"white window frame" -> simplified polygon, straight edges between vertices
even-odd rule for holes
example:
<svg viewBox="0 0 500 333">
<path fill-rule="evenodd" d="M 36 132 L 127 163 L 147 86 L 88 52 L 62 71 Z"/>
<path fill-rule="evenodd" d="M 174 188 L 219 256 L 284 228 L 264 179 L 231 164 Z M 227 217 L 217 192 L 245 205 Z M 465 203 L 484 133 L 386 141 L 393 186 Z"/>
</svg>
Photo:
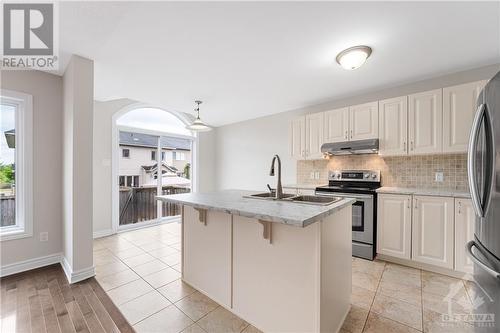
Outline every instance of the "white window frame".
<svg viewBox="0 0 500 333">
<path fill-rule="evenodd" d="M 15 178 L 16 190 L 15 195 L 16 217 L 15 215 L 16 222 L 15 226 L 0 227 L 0 241 L 10 240 L 29 237 L 33 237 L 33 96 L 23 93 L 2 89 L 0 92 L 0 103 L 5 104 L 16 105 L 16 110 L 15 139 L 16 143 L 15 166 Z"/>
</svg>

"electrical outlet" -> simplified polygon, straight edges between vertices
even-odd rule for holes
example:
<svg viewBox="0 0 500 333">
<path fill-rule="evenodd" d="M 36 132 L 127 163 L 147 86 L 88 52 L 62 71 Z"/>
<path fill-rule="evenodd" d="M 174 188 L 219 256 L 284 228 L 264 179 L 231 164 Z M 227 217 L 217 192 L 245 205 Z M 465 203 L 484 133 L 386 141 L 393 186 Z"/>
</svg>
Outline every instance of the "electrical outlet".
<svg viewBox="0 0 500 333">
<path fill-rule="evenodd" d="M 48 232 L 40 232 L 39 238 L 41 242 L 47 242 L 48 240 Z"/>
<path fill-rule="evenodd" d="M 320 172 L 318 171 L 316 171 L 314 176 L 316 177 L 313 177 L 317 180 L 319 180 L 320 176 Z"/>
<path fill-rule="evenodd" d="M 443 172 L 436 172 L 435 175 L 435 181 L 438 182 L 443 182 L 444 180 L 444 176 Z"/>
<path fill-rule="evenodd" d="M 311 173 L 310 171 L 310 179 L 314 179 L 315 175 L 316 174 L 312 171 Z"/>
</svg>

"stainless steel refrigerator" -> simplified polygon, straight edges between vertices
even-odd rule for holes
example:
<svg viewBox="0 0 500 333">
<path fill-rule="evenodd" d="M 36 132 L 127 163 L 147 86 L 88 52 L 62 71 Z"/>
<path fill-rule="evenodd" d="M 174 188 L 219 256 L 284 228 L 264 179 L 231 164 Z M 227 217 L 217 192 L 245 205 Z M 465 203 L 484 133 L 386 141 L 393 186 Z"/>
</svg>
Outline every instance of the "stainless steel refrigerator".
<svg viewBox="0 0 500 333">
<path fill-rule="evenodd" d="M 477 104 L 477 108 L 471 132 L 468 150 L 468 179 L 472 202 L 476 216 L 474 240 L 467 244 L 467 253 L 474 263 L 474 277 L 476 289 L 473 302 L 474 315 L 472 319 L 476 332 L 500 332 L 500 71 L 488 83 L 479 96 Z"/>
</svg>

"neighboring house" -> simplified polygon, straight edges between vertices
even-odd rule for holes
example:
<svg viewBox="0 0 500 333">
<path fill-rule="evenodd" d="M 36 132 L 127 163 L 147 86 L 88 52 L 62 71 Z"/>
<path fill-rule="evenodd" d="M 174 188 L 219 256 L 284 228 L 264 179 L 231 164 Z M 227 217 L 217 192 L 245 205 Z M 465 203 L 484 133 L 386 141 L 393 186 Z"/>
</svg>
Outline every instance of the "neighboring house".
<svg viewBox="0 0 500 333">
<path fill-rule="evenodd" d="M 120 131 L 120 138 L 119 145 L 120 149 L 119 172 L 119 185 L 128 187 L 151 186 L 157 178 L 157 136 L 128 132 Z M 162 169 L 162 173 L 163 177 L 170 176 L 179 178 L 169 178 L 169 181 L 162 183 L 185 185 L 187 180 L 183 179 L 184 173 L 184 167 L 191 162 L 191 140 L 169 137 L 161 137 L 160 140 L 162 149 L 161 153 Z"/>
<path fill-rule="evenodd" d="M 10 129 L 12 130 L 5 131 L 4 133 L 8 147 L 12 149 L 16 148 L 15 147 L 15 129 Z"/>
</svg>

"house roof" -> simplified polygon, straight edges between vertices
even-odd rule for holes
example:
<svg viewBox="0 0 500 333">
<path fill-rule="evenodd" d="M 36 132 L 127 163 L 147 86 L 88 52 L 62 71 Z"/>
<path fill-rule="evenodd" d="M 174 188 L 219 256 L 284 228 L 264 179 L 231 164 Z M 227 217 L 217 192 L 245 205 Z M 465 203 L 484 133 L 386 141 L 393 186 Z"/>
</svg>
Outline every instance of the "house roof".
<svg viewBox="0 0 500 333">
<path fill-rule="evenodd" d="M 146 172 L 156 172 L 157 167 L 157 163 L 153 163 L 155 164 L 145 166 L 144 164 L 142 167 Z M 165 163 L 166 162 L 162 162 L 162 167 L 163 167 L 169 171 L 174 173 L 178 172 L 178 169 Z"/>
<path fill-rule="evenodd" d="M 157 146 L 157 136 L 145 134 L 137 133 L 130 132 L 120 131 L 120 145 L 135 146 L 141 147 L 156 148 Z M 178 138 L 172 137 L 166 137 L 162 136 L 160 140 L 162 148 L 172 149 L 189 150 L 191 149 L 191 140 L 187 139 Z"/>
</svg>

